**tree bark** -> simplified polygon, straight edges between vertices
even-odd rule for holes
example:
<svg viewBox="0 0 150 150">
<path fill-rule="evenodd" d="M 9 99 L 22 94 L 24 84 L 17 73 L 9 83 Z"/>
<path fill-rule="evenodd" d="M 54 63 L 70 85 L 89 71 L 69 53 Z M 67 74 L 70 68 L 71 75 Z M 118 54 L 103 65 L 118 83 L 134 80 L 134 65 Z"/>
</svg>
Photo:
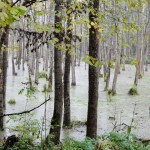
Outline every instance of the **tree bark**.
<svg viewBox="0 0 150 150">
<path fill-rule="evenodd" d="M 2 34 L 0 44 L 0 115 L 3 115 L 3 111 L 5 107 L 5 102 L 6 86 L 6 82 L 7 70 L 8 62 L 7 57 L 7 53 L 8 53 L 6 49 L 8 46 L 8 40 L 9 30 L 7 25 L 5 28 L 5 30 Z M 4 118 L 0 117 L 0 130 L 4 129 L 3 128 L 3 119 Z"/>
<path fill-rule="evenodd" d="M 65 63 L 64 78 L 64 116 L 63 125 L 66 126 L 70 126 L 71 122 L 70 105 L 70 70 L 71 58 L 71 54 L 70 56 L 69 52 L 71 49 L 72 35 L 72 31 L 69 29 L 67 29 L 67 35 L 69 38 L 70 39 L 66 39 L 66 45 L 69 45 L 66 48 L 65 59 Z M 72 19 L 72 15 L 70 12 L 68 15 L 69 20 L 68 18 L 67 23 L 67 27 L 68 27 L 72 26 L 72 22 L 71 24 Z M 69 9 L 71 2 L 71 0 L 68 0 L 67 3 Z"/>
<path fill-rule="evenodd" d="M 89 65 L 89 85 L 88 102 L 88 106 L 87 123 L 87 131 L 86 136 L 92 138 L 96 138 L 97 134 L 97 114 L 98 96 L 98 87 L 99 83 L 98 76 L 98 68 L 94 67 L 96 66 Z M 91 56 L 97 59 L 98 61 L 98 46 L 99 43 L 98 38 L 98 33 L 97 29 L 93 28 L 95 27 L 93 26 L 92 25 L 89 31 L 89 56 Z M 95 1 L 90 3 L 92 8 L 94 9 L 95 13 L 90 12 L 89 17 L 89 18 L 91 22 L 95 22 L 97 17 L 96 14 L 98 13 L 99 7 L 99 0 L 93 0 Z"/>
<path fill-rule="evenodd" d="M 64 31 L 62 29 L 61 32 L 57 33 L 55 33 L 55 39 L 56 37 L 59 41 L 55 44 L 54 53 L 54 78 L 55 78 L 54 82 L 55 86 L 54 103 L 54 111 L 51 123 L 51 126 L 49 134 L 53 135 L 53 137 L 52 139 L 55 144 L 58 144 L 60 142 L 61 124 L 62 119 L 63 103 L 63 91 L 62 74 L 62 52 L 58 49 L 58 45 L 63 41 L 63 35 Z M 57 13 L 62 11 L 62 6 L 63 0 L 55 0 L 56 5 L 55 6 L 56 15 L 55 16 L 55 29 L 60 28 L 62 28 L 62 16 L 58 16 Z"/>
</svg>

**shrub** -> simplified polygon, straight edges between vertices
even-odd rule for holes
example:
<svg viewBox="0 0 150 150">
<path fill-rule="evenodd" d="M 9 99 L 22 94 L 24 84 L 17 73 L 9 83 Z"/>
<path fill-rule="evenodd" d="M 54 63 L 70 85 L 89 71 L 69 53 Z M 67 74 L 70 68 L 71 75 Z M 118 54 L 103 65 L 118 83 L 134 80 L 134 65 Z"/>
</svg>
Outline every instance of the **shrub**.
<svg viewBox="0 0 150 150">
<path fill-rule="evenodd" d="M 79 141 L 73 138 L 67 138 L 58 145 L 56 145 L 51 141 L 50 140 L 46 146 L 44 141 L 40 142 L 42 143 L 37 143 L 35 144 L 32 139 L 32 138 L 28 137 L 24 138 L 26 137 L 19 138 L 19 140 L 13 147 L 6 149 L 9 150 L 25 150 L 29 149 L 34 150 L 42 150 L 40 149 L 49 150 L 47 149 L 54 150 L 150 150 L 150 145 L 145 145 L 141 142 L 137 140 L 135 136 L 133 135 L 128 136 L 128 134 L 127 133 L 111 132 L 110 133 L 102 136 L 97 139 L 84 138 L 86 139 Z M 1 149 L 3 149 L 3 147 L 0 148 Z"/>
<path fill-rule="evenodd" d="M 42 71 L 40 72 L 39 73 L 39 78 L 47 78 L 47 76 L 46 72 Z"/>
<path fill-rule="evenodd" d="M 50 85 L 47 86 L 45 83 L 43 86 L 43 88 L 42 92 L 52 92 L 52 86 Z"/>
<path fill-rule="evenodd" d="M 116 95 L 116 91 L 115 93 L 112 89 L 108 89 L 107 91 L 108 95 L 116 96 L 114 95 Z"/>
<path fill-rule="evenodd" d="M 130 95 L 138 95 L 137 88 L 138 87 L 134 86 L 131 88 L 130 89 L 128 93 Z"/>
<path fill-rule="evenodd" d="M 13 98 L 9 98 L 11 99 L 7 102 L 10 104 L 16 104 L 16 100 Z"/>
</svg>

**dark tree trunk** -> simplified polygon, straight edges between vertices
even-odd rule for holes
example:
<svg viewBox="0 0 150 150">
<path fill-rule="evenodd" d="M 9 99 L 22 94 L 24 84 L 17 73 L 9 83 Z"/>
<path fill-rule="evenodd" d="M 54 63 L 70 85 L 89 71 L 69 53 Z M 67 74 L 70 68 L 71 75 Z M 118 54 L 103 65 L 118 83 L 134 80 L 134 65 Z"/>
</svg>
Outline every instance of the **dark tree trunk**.
<svg viewBox="0 0 150 150">
<path fill-rule="evenodd" d="M 3 115 L 3 110 L 5 107 L 5 100 L 6 86 L 6 82 L 7 68 L 8 64 L 7 57 L 7 53 L 6 49 L 8 45 L 8 39 L 9 31 L 8 27 L 6 27 L 4 32 L 2 34 L 0 41 L 0 115 Z M 3 119 L 4 118 L 0 117 L 0 129 L 3 129 Z M 3 48 L 4 50 L 1 49 Z"/>
<path fill-rule="evenodd" d="M 72 32 L 69 28 L 67 31 L 67 35 L 69 38 L 70 39 L 66 39 L 66 45 L 68 45 L 68 47 L 66 47 L 65 62 L 64 78 L 64 116 L 63 125 L 65 126 L 69 126 L 71 122 L 70 111 L 70 70 L 71 58 L 71 54 L 70 56 L 69 52 L 71 49 L 72 33 Z M 69 12 L 69 14 L 67 14 L 69 19 L 67 21 L 67 27 L 68 27 L 72 26 L 71 22 L 72 20 L 72 16 Z M 66 1 L 68 2 L 68 8 L 70 7 L 71 1 L 71 0 Z"/>
<path fill-rule="evenodd" d="M 60 50 L 59 51 L 58 46 L 63 40 L 63 35 L 64 31 L 62 29 L 61 32 L 57 33 L 55 33 L 55 39 L 56 37 L 59 41 L 55 44 L 54 53 L 54 78 L 55 78 L 54 82 L 55 86 L 54 103 L 54 111 L 51 123 L 50 134 L 54 136 L 53 137 L 52 139 L 55 144 L 58 144 L 60 140 L 61 126 L 62 117 L 63 105 L 63 92 L 62 75 L 62 54 Z M 60 13 L 62 10 L 62 6 L 63 0 L 55 0 L 56 5 L 55 6 L 56 15 L 55 16 L 55 29 L 60 28 L 62 28 L 62 16 L 58 16 L 57 13 Z"/>
<path fill-rule="evenodd" d="M 98 69 L 94 66 L 89 65 L 89 96 L 88 107 L 87 124 L 87 131 L 86 135 L 91 138 L 96 138 L 97 134 L 97 114 L 98 96 L 98 86 L 99 82 L 98 77 Z M 98 42 L 99 44 L 98 37 L 98 33 L 97 29 L 96 29 L 92 26 L 89 31 L 89 56 L 91 56 L 97 59 L 98 59 Z M 95 20 L 97 16 L 95 15 L 98 13 L 99 5 L 99 0 L 94 0 L 94 3 L 91 2 L 92 9 L 93 7 L 95 11 L 94 15 L 93 13 L 91 13 L 89 14 L 89 18 L 91 22 L 95 22 L 97 20 Z"/>
</svg>

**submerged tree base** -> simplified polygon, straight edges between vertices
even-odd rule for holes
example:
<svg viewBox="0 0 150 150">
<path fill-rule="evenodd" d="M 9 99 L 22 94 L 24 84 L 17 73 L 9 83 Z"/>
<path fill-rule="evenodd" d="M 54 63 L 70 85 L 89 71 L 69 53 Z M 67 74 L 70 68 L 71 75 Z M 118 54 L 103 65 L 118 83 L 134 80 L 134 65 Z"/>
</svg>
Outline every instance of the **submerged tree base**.
<svg viewBox="0 0 150 150">
<path fill-rule="evenodd" d="M 135 86 L 134 86 L 131 88 L 130 89 L 128 93 L 130 95 L 138 95 L 137 87 Z"/>
<path fill-rule="evenodd" d="M 69 126 L 65 126 L 62 128 L 67 129 L 73 129 L 71 128 L 79 126 L 83 126 L 87 125 L 87 124 L 86 120 L 85 122 L 79 121 L 72 121 L 70 125 Z"/>
<path fill-rule="evenodd" d="M 108 96 L 109 95 L 115 96 L 117 94 L 116 91 L 111 90 L 113 89 L 108 89 L 107 92 Z"/>
</svg>

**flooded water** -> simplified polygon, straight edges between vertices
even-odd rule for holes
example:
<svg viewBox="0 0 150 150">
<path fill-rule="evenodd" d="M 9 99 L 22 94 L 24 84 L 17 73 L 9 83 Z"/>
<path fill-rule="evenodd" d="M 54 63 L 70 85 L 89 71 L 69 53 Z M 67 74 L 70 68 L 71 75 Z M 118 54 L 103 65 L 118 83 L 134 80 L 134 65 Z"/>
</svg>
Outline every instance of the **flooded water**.
<svg viewBox="0 0 150 150">
<path fill-rule="evenodd" d="M 134 96 L 129 96 L 128 93 L 129 89 L 132 87 L 134 79 L 135 73 L 135 66 L 126 65 L 126 71 L 121 71 L 118 77 L 117 88 L 117 95 L 113 97 L 109 97 L 104 90 L 105 84 L 102 78 L 99 79 L 99 93 L 98 116 L 98 134 L 100 135 L 106 132 L 112 131 L 115 121 L 118 125 L 123 123 L 129 125 L 131 124 L 131 120 L 133 115 L 133 111 L 136 103 L 134 125 L 136 126 L 135 132 L 139 138 L 150 139 L 150 129 L 149 131 L 150 121 L 149 111 L 150 103 L 150 71 L 145 72 L 144 76 L 139 82 L 138 91 L 140 95 Z M 37 93 L 30 99 L 27 98 L 24 92 L 22 95 L 18 95 L 18 92 L 25 86 L 20 82 L 26 82 L 28 77 L 27 67 L 24 72 L 21 70 L 17 70 L 18 76 L 12 76 L 12 72 L 11 61 L 8 68 L 7 86 L 6 95 L 6 109 L 5 113 L 9 113 L 20 112 L 25 110 L 29 110 L 42 103 L 45 99 L 44 93 L 40 92 Z M 80 67 L 76 67 L 76 80 L 77 84 L 75 87 L 71 87 L 71 113 L 72 121 L 86 121 L 87 114 L 88 94 L 88 70 L 85 70 L 85 65 L 83 62 Z M 63 129 L 61 137 L 63 138 L 67 136 L 71 136 L 76 138 L 80 140 L 84 138 L 86 129 L 85 126 L 79 126 L 72 129 Z M 53 113 L 53 92 L 49 95 L 51 95 L 51 99 L 46 105 L 47 126 L 49 127 L 51 118 Z M 45 106 L 43 106 L 35 110 L 32 119 L 40 119 L 44 116 L 44 112 Z M 41 91 L 43 90 L 43 86 L 47 81 L 44 79 L 40 79 L 39 82 L 38 90 Z M 5 124 L 7 127 L 15 125 L 15 123 L 11 121 L 7 123 L 8 117 L 5 117 Z M 8 102 L 10 98 L 15 98 L 17 104 L 11 105 Z M 10 135 L 10 132 L 7 128 L 4 132 L 4 135 Z M 112 85 L 113 73 L 112 69 L 111 77 L 111 81 L 110 85 Z"/>
</svg>

